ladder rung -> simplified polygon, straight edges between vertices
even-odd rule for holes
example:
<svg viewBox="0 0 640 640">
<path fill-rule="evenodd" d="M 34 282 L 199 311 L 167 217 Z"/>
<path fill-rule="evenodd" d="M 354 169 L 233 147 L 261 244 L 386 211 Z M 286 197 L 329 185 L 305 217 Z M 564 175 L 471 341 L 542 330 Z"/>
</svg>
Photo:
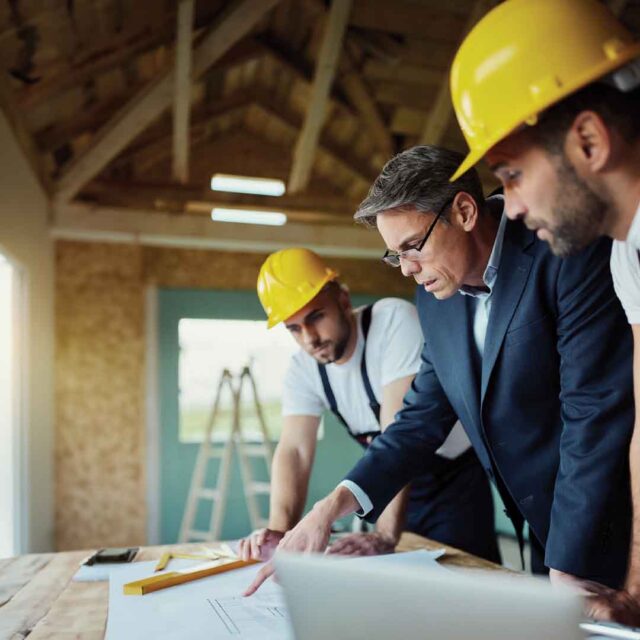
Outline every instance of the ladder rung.
<svg viewBox="0 0 640 640">
<path fill-rule="evenodd" d="M 211 540 L 211 536 L 210 532 L 206 531 L 190 530 L 187 534 L 187 539 L 191 539 L 207 541 Z"/>
<path fill-rule="evenodd" d="M 216 449 L 211 448 L 208 452 L 208 457 L 211 458 L 222 458 L 224 453 L 224 449 L 220 448 Z"/>
<path fill-rule="evenodd" d="M 270 494 L 270 482 L 251 482 L 249 485 L 249 492 L 255 494 Z"/>
<path fill-rule="evenodd" d="M 263 444 L 246 444 L 242 446 L 242 450 L 245 455 L 252 457 L 265 457 L 268 453 L 266 446 Z"/>
<path fill-rule="evenodd" d="M 216 489 L 211 489 L 203 488 L 197 490 L 196 494 L 199 498 L 204 499 L 215 500 L 219 498 L 219 491 Z"/>
</svg>

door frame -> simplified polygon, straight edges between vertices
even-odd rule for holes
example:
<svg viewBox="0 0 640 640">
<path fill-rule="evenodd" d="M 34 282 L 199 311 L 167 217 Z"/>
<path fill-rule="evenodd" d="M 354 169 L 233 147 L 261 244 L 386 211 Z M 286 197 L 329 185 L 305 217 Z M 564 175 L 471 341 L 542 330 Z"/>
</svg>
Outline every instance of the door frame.
<svg viewBox="0 0 640 640">
<path fill-rule="evenodd" d="M 8 442 L 2 444 L 9 447 L 11 485 L 8 507 L 12 521 L 11 532 L 11 552 L 16 555 L 27 553 L 29 536 L 29 494 L 27 490 L 28 462 L 28 435 L 27 431 L 28 403 L 28 337 L 27 328 L 29 324 L 28 309 L 28 280 L 24 268 L 11 254 L 0 247 L 1 256 L 11 265 L 11 319 L 12 339 L 10 360 L 11 410 L 10 417 L 11 423 L 8 428 Z"/>
</svg>

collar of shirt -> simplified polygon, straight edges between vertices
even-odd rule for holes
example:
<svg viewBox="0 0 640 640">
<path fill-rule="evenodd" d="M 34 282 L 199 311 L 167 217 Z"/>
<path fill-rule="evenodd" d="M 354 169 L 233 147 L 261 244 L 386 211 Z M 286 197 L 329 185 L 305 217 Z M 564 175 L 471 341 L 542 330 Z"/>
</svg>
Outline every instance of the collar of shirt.
<svg viewBox="0 0 640 640">
<path fill-rule="evenodd" d="M 493 247 L 489 259 L 488 263 L 483 274 L 483 281 L 489 290 L 488 292 L 481 288 L 467 285 L 463 285 L 459 290 L 460 294 L 481 298 L 490 297 L 493 286 L 496 280 L 500 261 L 507 218 L 504 212 L 504 199 L 502 195 L 496 195 L 491 197 L 487 201 L 487 205 L 491 208 L 498 206 L 503 210 Z"/>
<path fill-rule="evenodd" d="M 640 250 L 640 202 L 639 204 L 630 227 L 626 241 L 637 250 Z"/>
</svg>

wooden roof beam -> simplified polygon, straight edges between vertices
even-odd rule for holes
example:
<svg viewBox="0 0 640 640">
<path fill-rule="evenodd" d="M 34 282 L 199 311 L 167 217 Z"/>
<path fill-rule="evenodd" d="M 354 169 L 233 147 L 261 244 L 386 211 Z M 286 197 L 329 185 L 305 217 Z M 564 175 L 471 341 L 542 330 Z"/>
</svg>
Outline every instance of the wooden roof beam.
<svg viewBox="0 0 640 640">
<path fill-rule="evenodd" d="M 349 100 L 359 113 L 374 139 L 379 150 L 388 158 L 393 154 L 394 146 L 391 134 L 384 120 L 376 102 L 362 76 L 356 67 L 350 55 L 347 50 L 341 68 L 344 72 L 339 76 L 338 81 L 343 91 Z"/>
<path fill-rule="evenodd" d="M 175 89 L 173 107 L 173 179 L 183 184 L 188 181 L 189 161 L 189 129 L 191 98 L 191 73 L 194 0 L 181 0 L 178 7 L 175 67 Z"/>
<path fill-rule="evenodd" d="M 96 135 L 95 144 L 79 157 L 73 161 L 57 182 L 56 200 L 62 202 L 68 201 L 92 178 L 96 175 L 143 130 L 170 105 L 173 93 L 174 71 L 170 69 L 144 89 L 119 111 L 114 118 L 103 126 Z M 277 4 L 280 0 L 238 0 L 222 15 L 210 32 L 197 47 L 193 56 L 193 78 L 199 77 L 228 50 L 251 30 L 263 16 Z"/>
<path fill-rule="evenodd" d="M 419 139 L 420 144 L 425 144 L 436 145 L 440 144 L 449 126 L 453 112 L 449 86 L 449 68 L 443 75 L 433 106 L 432 106 L 427 120 Z M 462 33 L 462 37 L 464 37 L 493 4 L 493 0 L 476 0 L 470 12 Z"/>
<path fill-rule="evenodd" d="M 350 33 L 346 39 L 346 45 L 343 56 L 340 60 L 337 82 L 352 106 L 359 114 L 375 141 L 378 148 L 386 158 L 393 154 L 394 146 L 392 137 L 373 96 L 357 67 L 356 61 L 353 53 L 354 47 L 353 37 Z M 306 6 L 315 14 L 316 18 L 320 19 L 326 17 L 326 9 L 322 0 L 304 0 Z"/>
<path fill-rule="evenodd" d="M 307 187 L 321 130 L 325 121 L 331 88 L 335 75 L 351 8 L 351 0 L 333 0 L 326 23 L 315 73 L 310 103 L 307 110 L 305 121 L 294 149 L 292 166 L 288 183 L 288 191 L 294 193 L 302 191 Z"/>
<path fill-rule="evenodd" d="M 207 128 L 217 119 L 234 111 L 245 109 L 252 104 L 255 98 L 252 92 L 244 91 L 221 99 L 204 108 L 195 108 L 190 115 L 190 127 L 189 131 L 190 139 L 189 145 L 192 149 L 205 138 Z M 171 155 L 170 133 L 169 128 L 162 130 L 156 131 L 154 135 L 140 141 L 130 147 L 113 162 L 113 166 L 130 162 L 147 167 L 166 159 Z"/>
<path fill-rule="evenodd" d="M 319 138 L 317 148 L 330 155 L 335 162 L 356 178 L 365 182 L 367 186 L 371 184 L 377 175 L 376 171 L 364 164 L 361 158 L 355 156 L 350 149 L 337 144 L 326 135 L 321 134 Z M 297 114 L 283 106 L 275 103 L 268 95 L 261 93 L 256 95 L 255 108 L 260 109 L 270 117 L 278 121 L 294 133 L 298 132 L 302 124 Z M 289 190 L 288 193 L 296 193 Z"/>
<path fill-rule="evenodd" d="M 66 143 L 70 143 L 83 134 L 96 131 L 104 121 L 108 119 L 117 111 L 117 107 L 122 101 L 122 96 L 118 95 L 78 115 L 72 122 L 67 122 L 43 129 L 35 133 L 34 137 L 40 152 L 53 152 Z M 263 46 L 251 38 L 246 38 L 232 47 L 211 69 L 222 70 L 268 55 Z"/>
</svg>

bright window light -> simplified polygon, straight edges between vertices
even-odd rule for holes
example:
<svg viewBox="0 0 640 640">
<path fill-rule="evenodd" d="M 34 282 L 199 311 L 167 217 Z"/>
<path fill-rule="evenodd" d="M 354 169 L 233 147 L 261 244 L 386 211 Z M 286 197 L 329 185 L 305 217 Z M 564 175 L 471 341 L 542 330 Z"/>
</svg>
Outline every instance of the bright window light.
<svg viewBox="0 0 640 640">
<path fill-rule="evenodd" d="M 282 196 L 285 192 L 285 185 L 282 180 L 274 179 L 247 177 L 222 174 L 215 174 L 211 180 L 211 190 L 219 191 L 274 196 Z"/>
<path fill-rule="evenodd" d="M 14 270 L 11 264 L 0 254 L 0 558 L 12 556 L 17 552 L 15 530 L 17 514 L 16 510 L 15 489 L 16 471 L 15 398 L 17 390 L 15 386 L 15 350 L 14 301 L 15 293 Z"/>
<path fill-rule="evenodd" d="M 251 210 L 220 208 L 213 208 L 211 212 L 211 220 L 219 222 L 229 222 L 249 224 L 265 225 L 280 226 L 285 224 L 287 220 L 287 216 L 283 213 L 279 212 Z"/>
</svg>

